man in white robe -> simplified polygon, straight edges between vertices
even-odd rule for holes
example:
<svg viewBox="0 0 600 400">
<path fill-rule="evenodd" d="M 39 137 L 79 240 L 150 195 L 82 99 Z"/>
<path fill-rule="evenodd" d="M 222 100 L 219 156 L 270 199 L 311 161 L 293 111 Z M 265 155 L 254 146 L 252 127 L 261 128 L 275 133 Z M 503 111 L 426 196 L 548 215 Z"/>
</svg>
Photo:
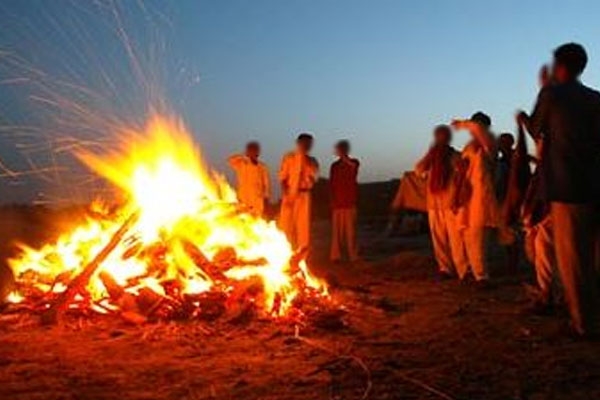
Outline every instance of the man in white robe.
<svg viewBox="0 0 600 400">
<path fill-rule="evenodd" d="M 282 189 L 282 197 L 279 226 L 285 232 L 295 250 L 308 250 L 310 243 L 311 195 L 312 189 L 318 178 L 319 166 L 317 160 L 309 154 L 313 145 L 313 136 L 307 133 L 301 133 L 296 140 L 296 149 L 284 155 L 282 161 L 279 173 L 279 178 Z"/>
<path fill-rule="evenodd" d="M 485 113 L 477 112 L 468 120 L 454 120 L 452 126 L 456 129 L 467 129 L 473 138 L 463 149 L 460 169 L 462 178 L 457 185 L 456 203 L 454 207 L 458 213 L 468 262 L 478 286 L 484 288 L 489 286 L 488 245 L 491 231 L 498 226 L 500 212 L 495 191 L 495 176 L 497 153 L 496 140 L 490 131 L 491 119 Z"/>
<path fill-rule="evenodd" d="M 238 200 L 249 208 L 252 213 L 258 216 L 263 216 L 266 203 L 270 197 L 270 187 L 269 172 L 267 167 L 263 162 L 259 160 L 260 154 L 260 143 L 252 141 L 247 144 L 245 154 L 237 154 L 230 156 L 228 160 L 229 164 L 236 174 L 237 182 L 237 190 Z"/>
</svg>

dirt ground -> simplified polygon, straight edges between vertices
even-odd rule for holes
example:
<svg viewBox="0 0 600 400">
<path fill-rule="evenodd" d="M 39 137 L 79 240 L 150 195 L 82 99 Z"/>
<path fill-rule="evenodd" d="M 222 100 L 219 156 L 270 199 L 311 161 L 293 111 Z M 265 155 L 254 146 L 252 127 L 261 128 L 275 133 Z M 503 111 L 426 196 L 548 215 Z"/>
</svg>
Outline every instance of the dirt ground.
<svg viewBox="0 0 600 400">
<path fill-rule="evenodd" d="M 399 237 L 382 242 L 374 241 L 378 227 L 364 227 L 361 234 L 365 261 L 357 265 L 329 265 L 326 261 L 327 228 L 321 223 L 315 230 L 316 247 L 312 267 L 331 282 L 334 300 L 347 308 L 347 328 L 335 331 L 299 326 L 299 337 L 294 327 L 275 321 L 254 321 L 244 326 L 225 323 L 165 323 L 132 327 L 120 320 L 94 319 L 54 328 L 42 328 L 36 319 L 26 315 L 0 314 L 0 399 L 361 399 L 600 399 L 600 343 L 575 342 L 561 332 L 566 317 L 532 317 L 519 312 L 526 301 L 522 283 L 529 276 L 525 270 L 511 276 L 497 274 L 498 288 L 483 292 L 454 281 L 437 282 L 433 277 L 433 264 L 426 236 Z M 56 227 L 55 220 L 14 211 L 0 219 L 3 254 L 8 254 L 14 237 L 38 242 Z"/>
</svg>

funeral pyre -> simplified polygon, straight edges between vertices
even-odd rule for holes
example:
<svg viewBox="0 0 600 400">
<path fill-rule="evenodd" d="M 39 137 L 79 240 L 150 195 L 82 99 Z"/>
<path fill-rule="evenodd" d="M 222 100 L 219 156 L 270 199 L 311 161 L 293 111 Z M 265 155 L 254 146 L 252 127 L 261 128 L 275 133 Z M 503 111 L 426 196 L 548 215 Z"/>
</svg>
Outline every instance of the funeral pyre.
<svg viewBox="0 0 600 400">
<path fill-rule="evenodd" d="M 34 248 L 21 244 L 19 256 L 9 260 L 18 287 L 7 299 L 53 316 L 57 314 L 131 314 L 144 319 L 216 318 L 229 308 L 251 308 L 262 315 L 273 317 L 301 318 L 304 310 L 324 301 L 328 296 L 326 285 L 310 273 L 301 253 L 295 253 L 285 235 L 274 223 L 254 215 L 237 201 L 235 193 L 224 178 L 208 169 L 184 124 L 176 119 L 154 115 L 140 133 L 129 130 L 121 134 L 120 144 L 112 152 L 101 154 L 85 151 L 77 152 L 78 158 L 93 171 L 113 183 L 126 200 L 118 207 L 104 207 L 98 201 L 84 223 L 59 236 L 55 242 Z"/>
</svg>

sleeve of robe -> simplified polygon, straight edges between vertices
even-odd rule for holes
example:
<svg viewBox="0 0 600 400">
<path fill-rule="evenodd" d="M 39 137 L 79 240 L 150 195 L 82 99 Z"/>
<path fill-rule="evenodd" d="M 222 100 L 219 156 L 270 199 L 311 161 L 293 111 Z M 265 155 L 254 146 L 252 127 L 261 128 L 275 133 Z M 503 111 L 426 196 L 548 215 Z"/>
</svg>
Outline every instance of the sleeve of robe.
<svg viewBox="0 0 600 400">
<path fill-rule="evenodd" d="M 268 200 L 271 196 L 271 190 L 269 173 L 268 169 L 266 165 L 262 164 L 262 171 L 263 191 L 264 189 L 263 198 Z"/>
<path fill-rule="evenodd" d="M 228 162 L 230 166 L 233 170 L 237 172 L 238 169 L 241 168 L 245 161 L 246 157 L 246 156 L 239 154 L 234 154 L 228 158 Z"/>
</svg>

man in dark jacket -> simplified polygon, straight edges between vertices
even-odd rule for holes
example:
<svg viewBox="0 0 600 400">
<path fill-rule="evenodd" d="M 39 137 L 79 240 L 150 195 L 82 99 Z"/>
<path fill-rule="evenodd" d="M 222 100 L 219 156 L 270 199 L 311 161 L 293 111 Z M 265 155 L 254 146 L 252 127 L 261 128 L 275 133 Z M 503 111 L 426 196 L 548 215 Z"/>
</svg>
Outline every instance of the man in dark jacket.
<svg viewBox="0 0 600 400">
<path fill-rule="evenodd" d="M 587 54 L 581 45 L 569 43 L 555 49 L 552 71 L 553 83 L 543 88 L 540 92 L 533 113 L 529 116 L 523 112 L 518 114 L 518 122 L 526 127 L 533 138 L 543 142 L 541 172 L 544 197 L 550 204 L 557 263 L 571 317 L 573 330 L 577 334 L 583 336 L 593 333 L 596 301 L 593 242 L 596 214 L 596 204 L 600 198 L 600 93 L 582 84 L 579 79 L 587 63 Z"/>
</svg>

